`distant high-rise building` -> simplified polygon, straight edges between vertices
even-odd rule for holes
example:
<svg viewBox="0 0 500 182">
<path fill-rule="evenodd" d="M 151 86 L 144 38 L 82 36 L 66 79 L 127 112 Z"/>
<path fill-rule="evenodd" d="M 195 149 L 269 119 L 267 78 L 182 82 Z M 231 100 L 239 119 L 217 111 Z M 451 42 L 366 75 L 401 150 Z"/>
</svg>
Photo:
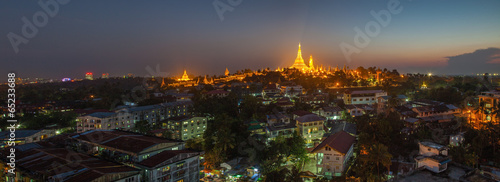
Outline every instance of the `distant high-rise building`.
<svg viewBox="0 0 500 182">
<path fill-rule="evenodd" d="M 91 72 L 87 72 L 85 75 L 85 79 L 89 80 L 93 80 L 93 73 Z"/>
<path fill-rule="evenodd" d="M 101 78 L 105 79 L 109 78 L 109 73 L 103 73 L 101 77 Z"/>
</svg>

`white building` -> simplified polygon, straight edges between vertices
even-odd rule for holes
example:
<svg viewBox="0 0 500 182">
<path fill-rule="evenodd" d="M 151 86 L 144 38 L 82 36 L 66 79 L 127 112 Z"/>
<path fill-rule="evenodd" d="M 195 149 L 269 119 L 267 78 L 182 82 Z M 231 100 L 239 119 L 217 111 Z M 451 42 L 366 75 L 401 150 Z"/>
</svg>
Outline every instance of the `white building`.
<svg viewBox="0 0 500 182">
<path fill-rule="evenodd" d="M 361 90 L 357 91 L 351 91 L 353 92 L 348 91 L 347 90 L 343 97 L 345 105 L 346 104 L 372 104 L 377 103 L 377 98 L 383 96 L 387 96 L 387 92 L 386 92 L 382 90 Z"/>
<path fill-rule="evenodd" d="M 302 94 L 303 90 L 303 87 L 300 85 L 295 85 L 291 86 L 281 86 L 281 93 L 285 95 L 287 97 L 296 96 Z"/>
<path fill-rule="evenodd" d="M 157 154 L 149 158 L 138 163 L 138 167 L 145 170 L 144 176 L 142 178 L 150 182 L 184 182 L 199 181 L 201 177 L 200 172 L 202 169 L 201 164 L 204 162 L 200 156 L 204 153 L 195 151 L 187 150 L 168 150 Z"/>
<path fill-rule="evenodd" d="M 447 168 L 447 163 L 451 162 L 451 160 L 448 156 L 448 148 L 442 145 L 430 142 L 419 142 L 419 154 L 415 159 L 417 163 L 417 168 L 423 167 L 433 172 L 438 173 L 445 171 Z"/>
<path fill-rule="evenodd" d="M 91 130 L 98 129 L 114 129 L 129 130 L 134 128 L 136 122 L 145 120 L 154 125 L 158 122 L 169 118 L 181 116 L 186 116 L 190 115 L 189 108 L 193 103 L 190 101 L 179 101 L 177 102 L 172 102 L 153 105 L 134 107 L 128 107 L 130 106 L 123 107 L 111 112 L 97 112 L 78 117 L 77 118 L 77 132 L 80 133 Z"/>
<path fill-rule="evenodd" d="M 315 153 L 318 160 L 317 169 L 317 174 L 327 176 L 339 176 L 348 168 L 347 163 L 349 159 L 353 153 L 353 148 L 355 141 L 355 137 L 344 131 L 340 131 L 328 137 L 312 150 L 311 153 Z"/>
</svg>

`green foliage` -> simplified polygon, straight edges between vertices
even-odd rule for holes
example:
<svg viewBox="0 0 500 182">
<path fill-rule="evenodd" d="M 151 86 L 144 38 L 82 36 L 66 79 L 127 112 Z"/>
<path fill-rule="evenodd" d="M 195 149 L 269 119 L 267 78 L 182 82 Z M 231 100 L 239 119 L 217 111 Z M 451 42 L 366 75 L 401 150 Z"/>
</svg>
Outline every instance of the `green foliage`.
<svg viewBox="0 0 500 182">
<path fill-rule="evenodd" d="M 55 124 L 59 127 L 74 127 L 76 124 L 76 116 L 78 115 L 72 112 L 50 112 L 52 113 L 44 114 L 26 114 L 22 117 L 17 119 L 20 121 L 22 128 L 27 129 L 42 129 L 49 125 L 53 125 Z"/>
<path fill-rule="evenodd" d="M 308 159 L 307 155 L 308 153 L 305 146 L 305 141 L 301 135 L 295 130 L 291 138 L 285 138 L 281 136 L 277 137 L 274 141 L 271 141 L 264 151 L 264 156 L 262 162 L 263 169 L 262 171 L 264 175 L 271 175 L 282 172 L 282 166 L 288 162 L 295 164 L 294 166 L 299 170 Z"/>
<path fill-rule="evenodd" d="M 148 134 L 153 128 L 151 124 L 147 121 L 145 120 L 140 121 L 136 122 L 134 127 L 133 130 L 140 133 L 144 134 Z"/>
</svg>

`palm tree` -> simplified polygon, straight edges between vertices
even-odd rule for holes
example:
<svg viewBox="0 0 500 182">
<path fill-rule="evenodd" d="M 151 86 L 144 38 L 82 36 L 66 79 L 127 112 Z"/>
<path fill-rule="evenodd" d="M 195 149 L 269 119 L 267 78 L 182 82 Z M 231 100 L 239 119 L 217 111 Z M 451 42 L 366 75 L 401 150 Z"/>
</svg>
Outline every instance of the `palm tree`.
<svg viewBox="0 0 500 182">
<path fill-rule="evenodd" d="M 291 170 L 290 169 L 286 178 L 286 181 L 293 182 L 303 182 L 303 178 L 302 180 L 301 175 L 302 173 L 299 167 L 297 167 L 294 165 Z"/>
<path fill-rule="evenodd" d="M 491 119 L 494 120 L 498 123 L 500 122 L 500 103 L 494 103 L 494 105 L 492 109 L 491 115 L 495 117 Z"/>
<path fill-rule="evenodd" d="M 236 134 L 231 132 L 228 128 L 220 130 L 219 130 L 214 138 L 215 143 L 215 148 L 220 148 L 222 153 L 223 154 L 227 154 L 227 152 L 235 147 L 235 142 Z"/>
<path fill-rule="evenodd" d="M 476 108 L 475 107 L 474 112 L 476 115 L 477 116 L 477 114 L 480 114 L 481 119 L 480 120 L 482 123 L 483 119 L 484 113 L 488 112 L 486 110 L 485 104 L 484 102 L 480 102 Z M 476 121 L 477 119 L 477 118 L 476 116 Z"/>
<path fill-rule="evenodd" d="M 382 180 L 382 176 L 380 175 L 380 171 L 379 166 L 381 165 L 387 168 L 388 172 L 391 164 L 391 160 L 392 156 L 388 151 L 388 147 L 380 143 L 377 144 L 375 144 L 370 147 L 367 155 L 362 155 L 361 154 L 360 159 L 363 163 L 363 165 L 366 165 L 370 163 L 376 166 L 377 168 L 377 176 L 378 174 L 380 180 Z"/>
</svg>

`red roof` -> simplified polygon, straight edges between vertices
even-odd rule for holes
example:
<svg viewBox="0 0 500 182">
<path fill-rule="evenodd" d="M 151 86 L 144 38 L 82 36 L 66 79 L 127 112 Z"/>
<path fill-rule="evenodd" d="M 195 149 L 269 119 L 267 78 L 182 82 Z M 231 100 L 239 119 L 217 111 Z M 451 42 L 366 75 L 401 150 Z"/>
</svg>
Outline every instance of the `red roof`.
<svg viewBox="0 0 500 182">
<path fill-rule="evenodd" d="M 308 111 L 300 110 L 296 110 L 298 111 L 294 111 L 292 114 L 299 116 L 299 117 L 302 116 L 310 114 L 314 114 Z"/>
<path fill-rule="evenodd" d="M 318 151 L 327 146 L 341 153 L 346 154 L 354 143 L 355 139 L 355 137 L 344 131 L 340 131 L 335 134 L 328 137 L 312 150 L 313 153 Z"/>
<path fill-rule="evenodd" d="M 161 152 L 151 157 L 140 162 L 139 164 L 147 167 L 151 167 L 151 168 L 156 166 L 176 156 L 183 153 L 197 153 L 197 152 L 190 150 L 168 150 Z"/>
</svg>

